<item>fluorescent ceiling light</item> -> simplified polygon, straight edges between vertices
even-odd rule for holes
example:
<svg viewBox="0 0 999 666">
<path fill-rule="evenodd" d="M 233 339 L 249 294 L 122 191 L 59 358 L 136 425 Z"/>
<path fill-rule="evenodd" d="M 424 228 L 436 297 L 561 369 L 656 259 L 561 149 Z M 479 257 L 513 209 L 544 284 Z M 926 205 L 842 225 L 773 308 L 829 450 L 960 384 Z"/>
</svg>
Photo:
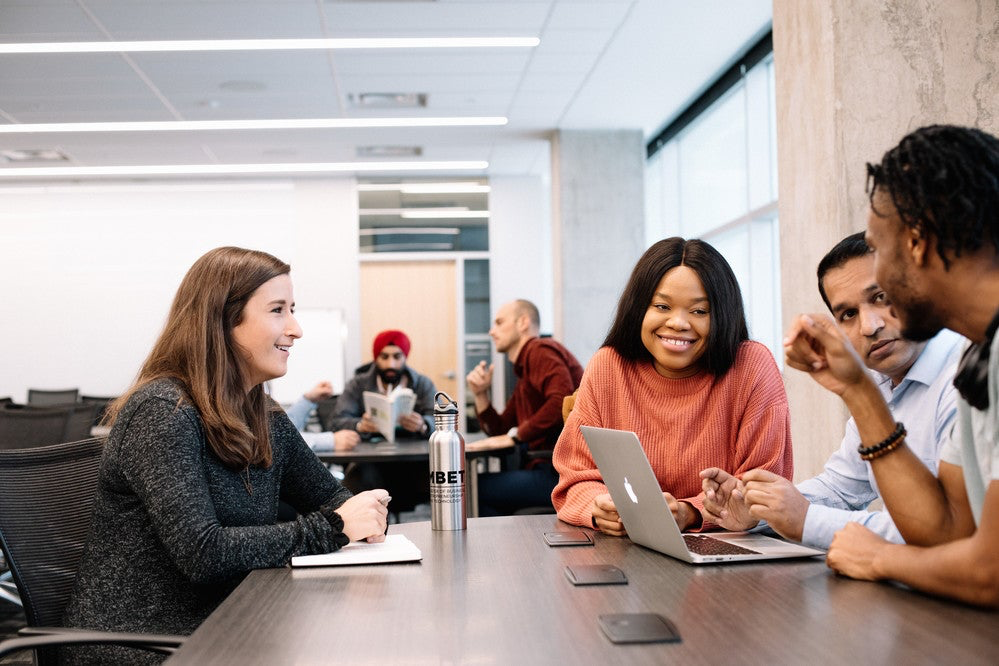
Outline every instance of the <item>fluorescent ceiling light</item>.
<svg viewBox="0 0 999 666">
<path fill-rule="evenodd" d="M 405 194 L 450 194 L 473 193 L 487 193 L 491 191 L 491 186 L 474 183 L 428 183 L 426 184 L 410 184 L 401 186 L 400 191 Z"/>
<path fill-rule="evenodd" d="M 224 51 L 276 50 L 363 49 L 452 48 L 535 48 L 541 41 L 535 37 L 444 37 L 440 38 L 349 38 L 194 40 L 63 42 L 0 43 L 0 54 L 79 53 L 131 52 Z"/>
<path fill-rule="evenodd" d="M 391 235 L 459 235 L 460 229 L 453 227 L 397 227 L 393 228 L 379 227 L 380 228 L 359 229 L 359 235 L 364 236 Z"/>
<path fill-rule="evenodd" d="M 399 127 L 493 126 L 507 125 L 507 117 L 484 117 L 427 117 L 347 118 L 244 120 L 168 121 L 139 121 L 17 124 L 0 124 L 0 133 L 27 133 L 134 132 L 238 130 L 285 129 L 337 129 Z"/>
<path fill-rule="evenodd" d="M 432 182 L 410 183 L 359 183 L 357 187 L 358 191 L 397 191 L 409 194 L 438 194 L 461 193 L 487 193 L 491 191 L 491 186 L 475 182 L 457 182 Z"/>
<path fill-rule="evenodd" d="M 429 210 L 408 210 L 401 213 L 400 217 L 404 219 L 467 218 L 489 218 L 490 214 L 489 211 L 449 211 L 437 209 L 431 209 Z"/>
<path fill-rule="evenodd" d="M 74 177 L 207 175 L 280 174 L 299 174 L 345 172 L 397 172 L 439 170 L 484 170 L 488 168 L 488 161 L 402 161 L 396 162 L 287 163 L 261 164 L 221 164 L 175 165 L 43 167 L 28 167 L 0 168 L 0 178 L 31 177 Z"/>
<path fill-rule="evenodd" d="M 366 216 L 385 216 L 392 215 L 403 216 L 408 212 L 415 210 L 407 208 L 363 208 L 359 210 L 359 215 Z M 469 212 L 468 206 L 452 206 L 450 207 L 439 207 L 414 209 L 420 211 L 430 211 L 438 213 L 448 213 Z M 439 217 L 442 215 L 434 215 L 430 217 Z"/>
</svg>

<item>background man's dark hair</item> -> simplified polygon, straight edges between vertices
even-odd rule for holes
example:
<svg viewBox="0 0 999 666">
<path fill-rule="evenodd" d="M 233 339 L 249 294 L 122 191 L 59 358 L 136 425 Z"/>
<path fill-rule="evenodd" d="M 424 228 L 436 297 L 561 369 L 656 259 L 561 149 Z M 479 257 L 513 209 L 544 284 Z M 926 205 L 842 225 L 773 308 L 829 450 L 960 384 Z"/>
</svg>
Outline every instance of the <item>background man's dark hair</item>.
<svg viewBox="0 0 999 666">
<path fill-rule="evenodd" d="M 898 145 L 887 152 L 879 165 L 867 163 L 868 191 L 875 214 L 885 215 L 874 207 L 874 196 L 877 190 L 887 191 L 904 225 L 934 236 L 945 268 L 950 266 L 946 252 L 958 257 L 964 252 L 975 252 L 988 242 L 999 252 L 999 139 L 978 129 L 948 125 L 934 125 L 918 129 L 904 137 Z"/>
<path fill-rule="evenodd" d="M 718 378 L 728 371 L 734 362 L 741 343 L 749 338 L 740 288 L 730 265 L 714 247 L 702 240 L 671 237 L 653 244 L 638 261 L 620 298 L 615 319 L 603 344 L 614 349 L 624 358 L 630 360 L 651 360 L 651 355 L 642 342 L 641 326 L 656 289 L 663 276 L 671 269 L 681 265 L 691 268 L 699 276 L 708 298 L 711 316 L 707 347 L 701 361 L 703 368 Z"/>
<path fill-rule="evenodd" d="M 824 277 L 828 271 L 841 267 L 850 260 L 865 256 L 870 253 L 871 249 L 865 241 L 864 232 L 857 232 L 846 237 L 837 243 L 821 260 L 817 269 L 818 289 L 823 300 L 829 310 L 833 310 L 824 288 Z"/>
</svg>

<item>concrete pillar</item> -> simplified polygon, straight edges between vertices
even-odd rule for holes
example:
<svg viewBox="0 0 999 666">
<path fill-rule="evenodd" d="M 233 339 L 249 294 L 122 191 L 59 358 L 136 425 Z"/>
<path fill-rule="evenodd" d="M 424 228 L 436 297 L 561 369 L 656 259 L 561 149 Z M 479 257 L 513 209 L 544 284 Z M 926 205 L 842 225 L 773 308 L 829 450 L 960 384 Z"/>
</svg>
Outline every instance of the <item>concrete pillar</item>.
<svg viewBox="0 0 999 666">
<path fill-rule="evenodd" d="M 603 341 L 614 315 L 618 298 L 632 268 L 644 249 L 644 146 L 642 134 L 639 130 L 609 131 L 560 130 L 552 136 L 552 239 L 554 298 L 554 336 L 562 341 L 584 365 Z"/>
<path fill-rule="evenodd" d="M 865 162 L 875 162 L 906 133 L 925 124 L 946 123 L 976 126 L 999 134 L 999 9 L 996 0 L 842 0 L 833 3 L 774 0 L 773 24 L 776 89 L 783 319 L 785 328 L 797 313 L 825 311 L 815 286 L 815 269 L 820 259 L 837 240 L 866 226 Z M 840 401 L 803 374 L 787 368 L 785 378 L 791 407 L 797 481 L 818 473 L 831 452 L 839 445 L 847 414 Z"/>
</svg>

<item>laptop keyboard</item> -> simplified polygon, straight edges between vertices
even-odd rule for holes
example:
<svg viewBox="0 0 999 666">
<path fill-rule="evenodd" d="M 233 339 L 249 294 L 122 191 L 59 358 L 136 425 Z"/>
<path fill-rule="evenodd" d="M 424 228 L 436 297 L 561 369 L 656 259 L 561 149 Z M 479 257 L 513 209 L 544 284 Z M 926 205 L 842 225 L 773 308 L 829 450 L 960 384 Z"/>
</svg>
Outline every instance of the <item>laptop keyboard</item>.
<svg viewBox="0 0 999 666">
<path fill-rule="evenodd" d="M 689 551 L 696 554 L 703 555 L 726 555 L 759 554 L 759 552 L 745 548 L 704 535 L 684 534 L 683 536 Z"/>
</svg>

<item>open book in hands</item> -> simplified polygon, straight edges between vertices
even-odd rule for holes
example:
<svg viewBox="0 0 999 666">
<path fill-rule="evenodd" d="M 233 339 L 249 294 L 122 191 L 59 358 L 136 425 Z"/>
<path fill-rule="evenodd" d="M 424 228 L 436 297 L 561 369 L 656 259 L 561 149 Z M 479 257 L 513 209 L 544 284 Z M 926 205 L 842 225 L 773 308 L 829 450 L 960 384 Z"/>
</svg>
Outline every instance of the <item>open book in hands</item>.
<svg viewBox="0 0 999 666">
<path fill-rule="evenodd" d="M 415 394 L 411 388 L 399 386 L 386 395 L 370 391 L 364 391 L 363 396 L 365 410 L 377 427 L 380 434 L 390 443 L 395 441 L 396 428 L 400 416 L 410 413 L 413 409 L 416 398 Z"/>
</svg>

